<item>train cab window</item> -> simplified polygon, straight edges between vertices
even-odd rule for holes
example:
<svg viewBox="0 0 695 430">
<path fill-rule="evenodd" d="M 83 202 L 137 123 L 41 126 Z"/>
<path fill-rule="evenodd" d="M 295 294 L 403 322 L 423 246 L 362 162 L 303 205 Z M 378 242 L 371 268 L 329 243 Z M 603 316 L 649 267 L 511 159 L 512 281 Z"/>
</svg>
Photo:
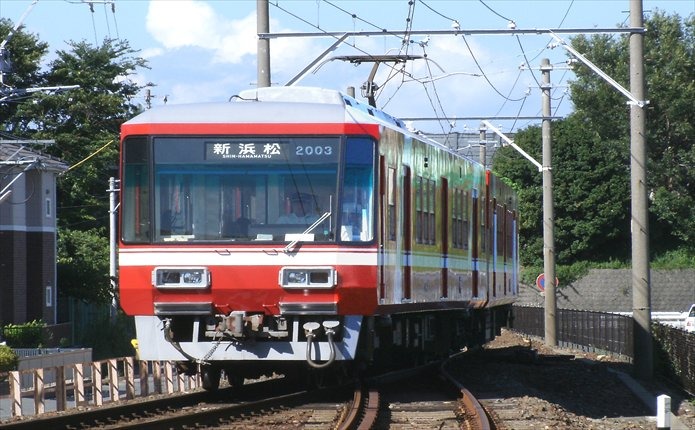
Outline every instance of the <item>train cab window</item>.
<svg viewBox="0 0 695 430">
<path fill-rule="evenodd" d="M 156 137 L 127 137 L 124 141 L 124 155 L 121 229 L 124 241 L 131 243 L 206 242 L 228 242 L 232 241 L 290 243 L 296 240 L 322 242 L 331 242 L 336 240 L 366 242 L 374 239 L 375 223 L 374 213 L 375 147 L 373 139 L 365 137 L 314 136 L 223 137 L 219 136 Z"/>
<path fill-rule="evenodd" d="M 146 243 L 150 241 L 151 223 L 149 207 L 150 203 L 150 182 L 149 173 L 150 163 L 148 141 L 146 137 L 132 137 L 124 140 L 123 145 L 123 175 L 121 179 L 121 193 L 122 201 L 129 204 L 124 204 L 121 211 L 122 225 L 121 232 L 123 241 L 131 243 Z"/>
<path fill-rule="evenodd" d="M 336 211 L 338 184 L 338 173 L 341 149 L 340 137 L 228 137 L 155 137 L 153 145 L 154 209 L 154 242 L 194 241 L 215 242 L 242 241 L 260 241 L 286 243 L 296 240 L 323 242 L 335 240 Z"/>
</svg>

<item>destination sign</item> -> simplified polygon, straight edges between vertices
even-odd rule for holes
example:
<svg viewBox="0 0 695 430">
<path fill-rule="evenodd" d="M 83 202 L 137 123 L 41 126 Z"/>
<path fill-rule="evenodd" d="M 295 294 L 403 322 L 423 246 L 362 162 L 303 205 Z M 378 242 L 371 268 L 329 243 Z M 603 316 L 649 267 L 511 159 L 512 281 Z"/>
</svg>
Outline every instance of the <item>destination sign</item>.
<svg viewBox="0 0 695 430">
<path fill-rule="evenodd" d="M 227 161 L 242 162 L 265 161 L 277 161 L 326 162 L 337 161 L 339 153 L 338 139 L 299 139 L 290 141 L 250 141 L 246 140 L 240 141 L 231 140 L 227 141 L 205 141 L 205 161 Z"/>
</svg>

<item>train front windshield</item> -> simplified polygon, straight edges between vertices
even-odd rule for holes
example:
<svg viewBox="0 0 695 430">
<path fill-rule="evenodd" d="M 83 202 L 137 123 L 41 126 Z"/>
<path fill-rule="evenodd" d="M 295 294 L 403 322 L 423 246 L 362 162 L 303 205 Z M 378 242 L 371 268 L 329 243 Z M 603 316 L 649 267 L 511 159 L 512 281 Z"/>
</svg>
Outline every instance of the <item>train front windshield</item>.
<svg viewBox="0 0 695 430">
<path fill-rule="evenodd" d="M 137 243 L 261 241 L 286 243 L 296 240 L 307 242 L 368 242 L 374 238 L 374 141 L 366 137 L 337 137 L 265 137 L 261 138 L 181 137 L 129 137 L 123 142 L 122 215 L 122 237 L 124 242 Z"/>
</svg>

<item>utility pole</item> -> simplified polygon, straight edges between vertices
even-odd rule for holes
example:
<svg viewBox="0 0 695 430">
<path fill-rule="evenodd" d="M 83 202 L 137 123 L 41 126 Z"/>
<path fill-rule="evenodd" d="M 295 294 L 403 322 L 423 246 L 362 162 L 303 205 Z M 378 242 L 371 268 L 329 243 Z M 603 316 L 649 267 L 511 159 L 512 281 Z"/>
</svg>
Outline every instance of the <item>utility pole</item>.
<svg viewBox="0 0 695 430">
<path fill-rule="evenodd" d="M 115 323 L 118 307 L 116 298 L 117 288 L 117 237 L 116 233 L 117 229 L 117 206 L 119 189 L 118 188 L 120 181 L 111 176 L 109 179 L 109 190 L 108 188 L 110 205 L 109 209 L 110 227 L 109 252 L 110 259 L 109 274 L 111 289 L 113 296 L 110 314 L 111 321 Z"/>
<path fill-rule="evenodd" d="M 556 330 L 557 332 L 556 304 L 554 229 L 553 185 L 551 163 L 552 159 L 550 117 L 551 117 L 550 72 L 552 68 L 548 59 L 546 58 L 541 61 L 542 81 L 541 89 L 542 93 L 542 169 L 543 207 L 543 233 L 545 310 L 545 343 L 550 346 L 557 346 Z"/>
<path fill-rule="evenodd" d="M 631 141 L 630 151 L 631 155 L 631 219 L 632 241 L 632 276 L 634 339 L 634 364 L 637 375 L 644 379 L 651 379 L 653 375 L 653 349 L 651 331 L 650 269 L 649 256 L 649 234 L 646 165 L 647 159 L 646 152 L 645 99 L 644 55 L 643 51 L 644 35 L 640 32 L 632 32 L 629 39 L 630 59 L 630 92 L 634 98 L 642 103 L 630 103 Z M 643 9 L 642 0 L 630 0 L 630 26 L 637 28 L 643 28 Z"/>
<path fill-rule="evenodd" d="M 257 44 L 257 88 L 267 87 L 271 87 L 270 68 L 270 40 L 266 38 L 259 38 Z M 259 34 L 264 33 L 269 33 L 269 5 L 268 0 L 257 0 L 257 31 Z"/>
</svg>

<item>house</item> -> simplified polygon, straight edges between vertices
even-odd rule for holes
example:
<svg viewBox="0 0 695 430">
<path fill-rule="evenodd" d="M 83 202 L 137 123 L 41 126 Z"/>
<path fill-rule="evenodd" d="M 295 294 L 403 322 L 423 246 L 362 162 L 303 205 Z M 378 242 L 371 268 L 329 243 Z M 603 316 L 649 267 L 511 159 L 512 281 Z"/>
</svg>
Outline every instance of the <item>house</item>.
<svg viewBox="0 0 695 430">
<path fill-rule="evenodd" d="M 34 142 L 0 140 L 0 325 L 19 324 L 34 320 L 41 320 L 49 325 L 55 324 L 57 319 L 56 262 L 57 247 L 56 232 L 56 181 L 58 176 L 69 167 L 62 161 L 28 148 L 29 144 Z"/>
</svg>

